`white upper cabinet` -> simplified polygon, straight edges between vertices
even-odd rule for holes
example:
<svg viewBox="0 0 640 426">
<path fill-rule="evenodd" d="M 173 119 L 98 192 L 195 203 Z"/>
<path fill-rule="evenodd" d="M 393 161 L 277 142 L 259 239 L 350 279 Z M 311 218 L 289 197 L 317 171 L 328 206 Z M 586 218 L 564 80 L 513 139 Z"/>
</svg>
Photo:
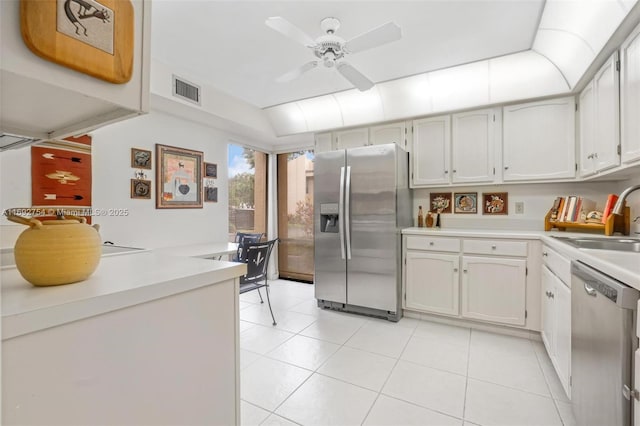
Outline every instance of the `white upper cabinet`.
<svg viewBox="0 0 640 426">
<path fill-rule="evenodd" d="M 40 139 L 58 138 L 85 133 L 100 126 L 148 111 L 149 91 L 149 53 L 151 2 L 147 0 L 132 0 L 134 25 L 133 32 L 133 58 L 131 79 L 127 83 L 116 84 L 105 81 L 40 58 L 27 47 L 21 35 L 20 0 L 2 0 L 0 4 L 0 36 L 2 40 L 0 67 L 1 103 L 2 116 L 0 122 L 0 132 Z"/>
<path fill-rule="evenodd" d="M 351 129 L 334 132 L 335 140 L 335 149 L 339 150 L 342 149 L 347 149 L 357 147 L 365 146 L 369 145 L 369 128 L 354 128 L 356 129 Z"/>
<path fill-rule="evenodd" d="M 329 132 L 326 133 L 314 134 L 315 144 L 315 148 L 314 152 L 317 154 L 318 153 L 330 151 L 332 150 L 332 134 Z"/>
<path fill-rule="evenodd" d="M 369 129 L 369 143 L 372 145 L 394 143 L 403 149 L 407 151 L 407 139 L 405 122 L 396 122 L 383 125 L 371 127 Z"/>
<path fill-rule="evenodd" d="M 620 80 L 621 112 L 621 152 L 622 162 L 629 163 L 640 160 L 640 26 L 638 26 L 625 41 L 620 48 L 621 72 Z"/>
<path fill-rule="evenodd" d="M 617 52 L 615 53 L 596 74 L 593 79 L 580 95 L 580 176 L 587 176 L 619 165 L 620 157 L 618 153 L 619 137 L 619 76 L 618 69 L 619 65 Z"/>
<path fill-rule="evenodd" d="M 413 143 L 411 151 L 411 155 L 412 159 L 410 164 L 412 177 L 411 182 L 411 187 L 425 186 L 437 184 L 446 184 L 450 182 L 449 174 L 451 136 L 450 129 L 450 116 L 446 115 L 418 120 L 413 121 Z"/>
<path fill-rule="evenodd" d="M 452 115 L 452 183 L 477 182 L 493 182 L 495 173 L 494 150 L 496 143 L 496 135 L 500 133 L 496 123 L 496 116 L 501 111 L 492 109 L 484 109 Z"/>
<path fill-rule="evenodd" d="M 509 106 L 503 108 L 503 181 L 529 181 L 573 178 L 575 173 L 575 101 L 573 97 L 562 98 Z"/>
</svg>

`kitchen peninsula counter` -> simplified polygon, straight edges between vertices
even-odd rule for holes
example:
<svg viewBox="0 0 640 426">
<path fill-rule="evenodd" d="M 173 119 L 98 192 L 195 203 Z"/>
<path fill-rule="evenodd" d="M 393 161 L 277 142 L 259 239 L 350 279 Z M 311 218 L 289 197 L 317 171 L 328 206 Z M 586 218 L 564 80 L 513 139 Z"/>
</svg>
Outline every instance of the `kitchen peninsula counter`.
<svg viewBox="0 0 640 426">
<path fill-rule="evenodd" d="M 102 257 L 98 268 L 90 278 L 80 283 L 48 287 L 34 287 L 22 278 L 16 269 L 4 267 L 0 272 L 2 291 L 2 348 L 3 424 L 92 424 L 97 421 L 107 424 L 152 424 L 160 421 L 173 424 L 237 424 L 239 420 L 239 382 L 238 277 L 246 272 L 245 264 L 167 255 L 150 250 Z"/>
</svg>

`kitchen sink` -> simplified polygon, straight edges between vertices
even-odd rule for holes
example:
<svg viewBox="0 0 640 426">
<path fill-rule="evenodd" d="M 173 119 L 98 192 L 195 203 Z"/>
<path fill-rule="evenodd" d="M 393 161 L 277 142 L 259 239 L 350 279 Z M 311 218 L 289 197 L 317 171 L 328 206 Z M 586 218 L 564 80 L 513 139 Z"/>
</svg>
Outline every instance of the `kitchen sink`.
<svg viewBox="0 0 640 426">
<path fill-rule="evenodd" d="M 640 239 L 632 238 L 604 238 L 582 237 L 563 237 L 553 236 L 557 239 L 578 248 L 620 251 L 640 253 Z"/>
</svg>

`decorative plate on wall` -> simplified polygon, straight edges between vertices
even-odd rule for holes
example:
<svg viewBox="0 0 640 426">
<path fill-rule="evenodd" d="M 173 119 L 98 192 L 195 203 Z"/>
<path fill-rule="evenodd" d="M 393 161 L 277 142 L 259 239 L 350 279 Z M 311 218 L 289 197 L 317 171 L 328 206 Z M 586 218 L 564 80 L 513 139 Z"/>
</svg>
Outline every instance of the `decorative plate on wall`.
<svg viewBox="0 0 640 426">
<path fill-rule="evenodd" d="M 130 81 L 133 69 L 134 17 L 133 6 L 129 0 L 21 0 L 21 29 L 23 40 L 32 52 L 45 59 L 112 83 L 122 84 Z"/>
</svg>

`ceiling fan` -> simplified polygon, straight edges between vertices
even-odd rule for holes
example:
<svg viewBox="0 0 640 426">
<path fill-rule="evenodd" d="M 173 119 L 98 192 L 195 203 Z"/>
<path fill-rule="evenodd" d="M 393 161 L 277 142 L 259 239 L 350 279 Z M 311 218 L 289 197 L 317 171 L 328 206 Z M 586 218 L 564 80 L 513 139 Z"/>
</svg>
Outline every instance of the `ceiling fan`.
<svg viewBox="0 0 640 426">
<path fill-rule="evenodd" d="M 374 83 L 343 59 L 349 54 L 359 52 L 369 49 L 397 40 L 401 38 L 401 29 L 394 22 L 389 22 L 353 38 L 347 41 L 334 34 L 340 26 L 340 22 L 337 18 L 327 17 L 321 21 L 320 27 L 326 34 L 321 36 L 314 40 L 303 31 L 282 17 L 271 17 L 266 19 L 265 24 L 276 31 L 295 40 L 311 50 L 318 59 L 309 62 L 284 74 L 277 79 L 278 82 L 287 82 L 299 77 L 304 73 L 316 67 L 322 61 L 325 67 L 330 68 L 335 67 L 339 73 L 360 91 L 365 91 L 373 87 Z"/>
</svg>

